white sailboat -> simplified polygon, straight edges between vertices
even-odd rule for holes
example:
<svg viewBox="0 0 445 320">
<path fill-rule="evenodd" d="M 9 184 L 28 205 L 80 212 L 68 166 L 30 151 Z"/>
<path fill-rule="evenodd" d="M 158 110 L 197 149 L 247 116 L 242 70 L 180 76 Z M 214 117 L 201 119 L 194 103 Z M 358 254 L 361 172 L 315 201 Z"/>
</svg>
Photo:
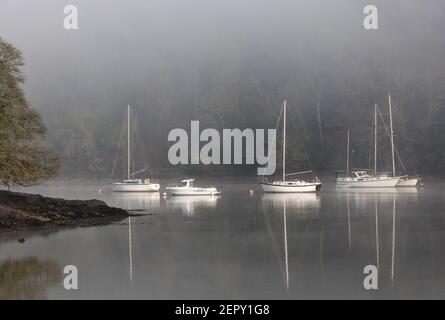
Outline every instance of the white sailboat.
<svg viewBox="0 0 445 320">
<path fill-rule="evenodd" d="M 395 150 L 394 137 L 393 124 L 392 109 L 391 96 L 389 93 L 388 95 L 389 110 L 390 118 L 390 130 L 391 142 L 392 156 L 393 176 L 396 176 L 395 167 L 394 148 Z M 396 186 L 399 187 L 415 187 L 418 185 L 420 178 L 418 177 L 411 177 L 407 175 L 406 176 L 402 176 Z"/>
<path fill-rule="evenodd" d="M 210 196 L 219 195 L 222 193 L 215 187 L 195 187 L 194 184 L 195 179 L 190 178 L 182 180 L 180 185 L 168 186 L 166 189 L 167 194 L 173 196 Z"/>
<path fill-rule="evenodd" d="M 390 177 L 386 175 L 378 175 L 377 172 L 377 108 L 377 104 L 375 104 L 374 121 L 374 174 L 370 175 L 366 170 L 356 170 L 352 171 L 352 175 L 349 174 L 349 167 L 350 133 L 348 130 L 347 145 L 347 166 L 346 171 L 337 171 L 336 183 L 337 187 L 360 188 L 388 188 L 395 187 L 399 182 L 401 177 Z M 338 173 L 342 173 L 343 175 L 338 176 Z"/>
<path fill-rule="evenodd" d="M 277 193 L 304 193 L 319 192 L 321 188 L 321 183 L 317 177 L 315 177 L 315 181 L 308 182 L 302 179 L 286 180 L 286 176 L 296 176 L 312 172 L 310 171 L 288 174 L 286 174 L 286 110 L 286 106 L 287 102 L 283 100 L 283 167 L 283 171 L 282 180 L 274 181 L 270 182 L 266 179 L 264 177 L 260 180 L 260 184 L 264 192 Z"/>
<path fill-rule="evenodd" d="M 349 177 L 337 177 L 336 182 L 337 187 L 360 188 L 392 188 L 396 187 L 397 183 L 399 182 L 400 178 L 396 177 L 380 176 L 370 176 L 367 172 L 363 170 L 364 171 L 352 171 L 353 176 Z"/>
<path fill-rule="evenodd" d="M 127 115 L 127 179 L 120 182 L 116 182 L 111 184 L 112 191 L 117 192 L 158 192 L 160 189 L 160 184 L 155 180 L 147 178 L 143 179 L 131 179 L 134 175 L 145 170 L 141 170 L 135 173 L 131 173 L 131 114 L 130 107 L 128 104 Z"/>
</svg>

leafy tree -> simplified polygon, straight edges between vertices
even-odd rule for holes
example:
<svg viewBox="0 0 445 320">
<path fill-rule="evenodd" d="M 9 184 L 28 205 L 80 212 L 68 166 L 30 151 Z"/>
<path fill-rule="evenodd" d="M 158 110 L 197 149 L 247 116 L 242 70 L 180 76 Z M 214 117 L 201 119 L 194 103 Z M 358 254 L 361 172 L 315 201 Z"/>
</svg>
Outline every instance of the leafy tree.
<svg viewBox="0 0 445 320">
<path fill-rule="evenodd" d="M 25 82 L 21 70 L 23 64 L 23 57 L 20 51 L 0 38 L 0 183 L 10 188 L 12 184 L 28 185 L 42 178 L 48 178 L 57 173 L 59 166 L 56 156 L 42 146 L 42 139 L 45 133 L 45 129 L 38 113 L 30 108 L 21 86 Z"/>
</svg>

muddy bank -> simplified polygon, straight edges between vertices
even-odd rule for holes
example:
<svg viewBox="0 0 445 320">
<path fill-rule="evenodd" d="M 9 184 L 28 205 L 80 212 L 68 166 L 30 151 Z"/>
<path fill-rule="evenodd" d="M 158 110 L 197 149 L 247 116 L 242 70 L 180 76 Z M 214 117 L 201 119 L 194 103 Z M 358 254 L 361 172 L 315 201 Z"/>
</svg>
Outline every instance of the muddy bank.
<svg viewBox="0 0 445 320">
<path fill-rule="evenodd" d="M 0 190 L 0 230 L 7 231 L 33 230 L 60 227 L 101 225 L 122 220 L 129 215 L 127 211 L 119 208 L 109 207 L 105 202 L 98 200 L 69 200 L 45 197 L 40 195 L 12 192 Z"/>
</svg>

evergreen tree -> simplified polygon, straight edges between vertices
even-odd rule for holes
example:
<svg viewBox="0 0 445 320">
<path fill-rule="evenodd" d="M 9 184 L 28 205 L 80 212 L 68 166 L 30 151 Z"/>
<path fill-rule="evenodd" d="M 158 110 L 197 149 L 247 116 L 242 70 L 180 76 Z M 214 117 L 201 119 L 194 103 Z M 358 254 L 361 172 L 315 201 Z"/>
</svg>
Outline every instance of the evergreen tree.
<svg viewBox="0 0 445 320">
<path fill-rule="evenodd" d="M 27 185 L 43 178 L 48 178 L 56 174 L 59 168 L 59 164 L 55 155 L 42 146 L 42 139 L 45 133 L 45 129 L 38 113 L 30 108 L 21 86 L 24 82 L 24 77 L 21 71 L 23 64 L 23 57 L 20 51 L 0 38 L 0 183 L 10 188 L 12 184 Z"/>
</svg>

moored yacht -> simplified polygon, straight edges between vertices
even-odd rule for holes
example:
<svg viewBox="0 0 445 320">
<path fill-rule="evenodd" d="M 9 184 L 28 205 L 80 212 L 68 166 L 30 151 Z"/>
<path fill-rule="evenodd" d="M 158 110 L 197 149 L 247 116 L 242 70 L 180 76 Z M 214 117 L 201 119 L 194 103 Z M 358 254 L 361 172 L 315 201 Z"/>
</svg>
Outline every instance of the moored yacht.
<svg viewBox="0 0 445 320">
<path fill-rule="evenodd" d="M 321 182 L 317 179 L 313 182 L 309 182 L 302 180 L 292 180 L 272 181 L 270 182 L 265 179 L 260 180 L 260 184 L 264 192 L 273 193 L 312 193 L 320 191 L 321 187 Z"/>
<path fill-rule="evenodd" d="M 132 164 L 131 155 L 131 126 L 130 128 L 131 121 L 130 106 L 128 106 L 127 113 L 127 179 L 120 182 L 115 182 L 111 184 L 112 191 L 117 192 L 158 192 L 160 189 L 160 185 L 157 180 L 147 178 L 143 179 L 132 179 L 132 177 L 141 172 L 145 171 L 145 169 L 139 171 L 135 173 L 131 173 L 131 162 Z"/>
<path fill-rule="evenodd" d="M 378 141 L 377 132 L 377 115 L 378 107 L 375 103 L 374 114 L 374 166 L 373 175 L 371 175 L 365 170 L 353 170 L 350 175 L 349 168 L 350 132 L 347 133 L 347 158 L 346 171 L 336 171 L 336 187 L 361 188 L 387 188 L 396 187 L 402 177 L 390 176 L 386 174 L 379 174 L 377 171 L 377 139 Z"/>
<path fill-rule="evenodd" d="M 112 183 L 112 190 L 115 192 L 156 192 L 160 190 L 160 185 L 154 181 L 149 179 L 129 179 L 125 180 L 121 181 L 123 182 L 118 182 Z"/>
<path fill-rule="evenodd" d="M 221 191 L 214 187 L 195 187 L 194 184 L 195 179 L 191 178 L 182 180 L 180 185 L 170 186 L 166 187 L 166 191 L 168 195 L 175 196 L 207 196 L 220 195 Z"/>
<path fill-rule="evenodd" d="M 283 105 L 282 109 L 283 113 L 283 166 L 282 180 L 270 181 L 266 178 L 264 176 L 259 179 L 259 182 L 264 192 L 271 193 L 308 193 L 319 192 L 321 188 L 321 183 L 319 179 L 315 176 L 313 181 L 306 181 L 302 179 L 287 179 L 288 176 L 300 176 L 308 173 L 312 173 L 312 171 L 308 171 L 296 173 L 286 174 L 286 107 L 286 101 L 283 101 Z"/>
<path fill-rule="evenodd" d="M 389 177 L 384 175 L 380 176 L 370 176 L 367 172 L 363 170 L 364 171 L 352 171 L 352 176 L 338 176 L 337 174 L 336 181 L 336 185 L 339 187 L 362 188 L 387 188 L 396 187 L 400 179 L 399 177 Z"/>
</svg>

